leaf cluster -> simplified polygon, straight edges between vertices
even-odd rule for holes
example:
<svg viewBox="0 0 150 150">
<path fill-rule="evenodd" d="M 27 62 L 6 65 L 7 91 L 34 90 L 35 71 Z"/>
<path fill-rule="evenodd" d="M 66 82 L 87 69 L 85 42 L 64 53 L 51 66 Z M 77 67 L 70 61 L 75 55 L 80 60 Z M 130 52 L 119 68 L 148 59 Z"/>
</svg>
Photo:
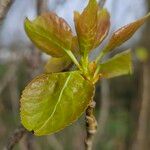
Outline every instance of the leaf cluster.
<svg viewBox="0 0 150 150">
<path fill-rule="evenodd" d="M 33 131 L 37 135 L 41 135 L 50 134 L 58 131 L 76 120 L 85 110 L 93 99 L 94 91 L 94 86 L 97 81 L 103 78 L 111 78 L 122 75 L 132 73 L 132 68 L 131 51 L 129 50 L 118 54 L 108 60 L 104 61 L 102 58 L 129 39 L 135 33 L 138 28 L 142 26 L 149 16 L 150 14 L 123 27 L 114 32 L 107 43 L 93 62 L 88 59 L 91 52 L 100 45 L 107 36 L 110 28 L 110 14 L 106 9 L 99 6 L 96 0 L 89 0 L 88 4 L 81 14 L 78 12 L 74 12 L 74 19 L 76 31 L 76 35 L 74 35 L 70 27 L 65 20 L 61 18 L 52 12 L 45 13 L 38 17 L 32 21 L 28 19 L 25 20 L 25 30 L 28 36 L 31 40 L 42 52 L 46 53 L 52 57 L 48 61 L 45 67 L 45 73 L 35 78 L 24 90 L 21 99 L 21 117 L 22 123 L 29 131 Z M 77 65 L 74 71 L 61 72 L 73 64 Z"/>
</svg>

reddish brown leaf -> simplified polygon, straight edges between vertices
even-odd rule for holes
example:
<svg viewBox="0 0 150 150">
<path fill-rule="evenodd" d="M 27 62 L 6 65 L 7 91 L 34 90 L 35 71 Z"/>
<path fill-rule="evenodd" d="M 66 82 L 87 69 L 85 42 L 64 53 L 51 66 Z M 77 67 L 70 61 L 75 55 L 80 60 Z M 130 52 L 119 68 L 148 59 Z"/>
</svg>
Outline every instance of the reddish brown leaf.
<svg viewBox="0 0 150 150">
<path fill-rule="evenodd" d="M 25 30 L 27 34 L 34 44 L 38 47 L 43 51 L 48 54 L 55 57 L 61 57 L 65 55 L 66 55 L 65 50 L 69 50 L 71 49 L 72 39 L 73 37 L 72 32 L 70 27 L 66 22 L 65 20 L 59 17 L 55 14 L 51 12 L 49 13 L 45 13 L 38 17 L 34 20 L 33 21 L 29 21 L 27 18 L 25 21 Z"/>
<path fill-rule="evenodd" d="M 150 15 L 149 13 L 148 15 L 147 15 L 144 17 L 136 21 L 125 26 L 124 26 L 115 32 L 113 34 L 108 44 L 104 50 L 105 53 L 110 51 L 119 46 L 132 37 L 133 34 L 143 25 Z"/>
</svg>

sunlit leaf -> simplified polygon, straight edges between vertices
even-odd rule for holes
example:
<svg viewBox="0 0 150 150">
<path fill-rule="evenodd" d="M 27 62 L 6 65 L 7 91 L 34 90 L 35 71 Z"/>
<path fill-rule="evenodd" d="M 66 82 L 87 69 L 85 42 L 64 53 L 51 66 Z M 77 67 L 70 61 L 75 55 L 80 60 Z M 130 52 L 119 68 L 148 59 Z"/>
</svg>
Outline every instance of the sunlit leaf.
<svg viewBox="0 0 150 150">
<path fill-rule="evenodd" d="M 87 52 L 86 53 L 95 48 L 102 42 L 107 35 L 109 30 L 110 24 L 110 18 L 109 14 L 106 9 L 100 9 L 100 8 L 96 0 L 89 0 L 89 2 L 87 6 L 84 10 L 82 14 L 80 14 L 77 12 L 74 13 L 74 17 L 75 25 L 78 37 L 79 45 L 82 54 L 83 53 Z"/>
<path fill-rule="evenodd" d="M 53 133 L 58 131 L 64 128 L 68 125 L 75 121 L 77 119 L 78 119 L 88 106 L 93 96 L 93 93 L 94 89 L 93 84 L 92 84 L 87 81 L 81 76 L 79 72 L 75 71 L 77 72 L 56 73 L 48 74 L 44 74 L 36 78 L 27 86 L 23 92 L 21 100 L 21 116 L 22 124 L 30 131 L 34 131 L 35 135 L 44 135 Z"/>
<path fill-rule="evenodd" d="M 108 34 L 110 27 L 110 16 L 107 10 L 105 9 L 101 9 L 103 10 L 99 10 L 98 13 L 98 18 L 97 29 L 95 41 L 93 49 L 94 48 L 96 48 L 99 44 L 103 43 L 102 42 Z"/>
<path fill-rule="evenodd" d="M 45 72 L 47 73 L 51 73 L 64 71 L 69 69 L 69 68 L 72 64 L 72 62 L 70 58 L 66 56 L 67 57 L 55 58 L 53 57 L 49 59 L 46 65 L 45 66 Z"/>
<path fill-rule="evenodd" d="M 70 27 L 66 22 L 65 20 L 59 17 L 55 14 L 51 12 L 49 13 L 47 13 L 43 14 L 32 21 L 29 21 L 27 18 L 25 21 L 25 30 L 28 36 L 36 46 L 46 53 L 54 57 L 61 57 L 67 54 L 65 52 L 64 50 L 69 50 L 71 49 L 72 39 L 73 37 L 72 32 Z"/>
<path fill-rule="evenodd" d="M 132 37 L 135 32 L 143 25 L 148 18 L 149 18 L 150 14 L 149 14 L 144 17 L 136 21 L 125 26 L 124 26 L 115 32 L 113 34 L 108 44 L 105 48 L 104 51 L 105 53 L 110 51 L 119 46 Z"/>
<path fill-rule="evenodd" d="M 100 72 L 102 77 L 107 78 L 111 78 L 122 75 L 131 74 L 132 72 L 132 64 L 131 51 L 129 50 L 124 52 L 123 52 L 119 54 L 118 54 L 112 58 L 102 64 L 100 64 Z"/>
<path fill-rule="evenodd" d="M 74 13 L 74 19 L 77 33 L 79 42 L 80 49 L 83 54 L 86 51 L 88 51 L 92 49 L 93 47 L 94 42 L 95 38 L 95 35 L 97 27 L 97 19 L 98 5 L 96 1 L 97 0 L 90 0 L 88 5 L 85 9 L 81 15 L 77 12 Z"/>
<path fill-rule="evenodd" d="M 72 40 L 71 50 L 72 50 L 75 55 L 79 55 L 80 54 L 79 49 L 79 45 L 77 36 L 74 36 Z"/>
</svg>

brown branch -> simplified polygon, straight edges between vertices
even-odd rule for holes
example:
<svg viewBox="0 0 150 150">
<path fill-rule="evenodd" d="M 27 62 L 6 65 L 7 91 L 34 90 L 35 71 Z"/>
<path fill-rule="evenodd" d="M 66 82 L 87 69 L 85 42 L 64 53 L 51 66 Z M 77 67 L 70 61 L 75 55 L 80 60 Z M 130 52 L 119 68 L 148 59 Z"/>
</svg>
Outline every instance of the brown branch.
<svg viewBox="0 0 150 150">
<path fill-rule="evenodd" d="M 6 15 L 13 1 L 14 0 L 1 0 L 0 3 L 0 24 L 2 22 Z"/>
<path fill-rule="evenodd" d="M 86 128 L 87 136 L 85 140 L 85 146 L 86 150 L 92 150 L 92 147 L 94 135 L 96 133 L 97 127 L 97 122 L 93 113 L 95 108 L 96 103 L 95 103 L 93 100 L 87 109 L 86 112 Z"/>
<path fill-rule="evenodd" d="M 13 148 L 20 140 L 27 132 L 27 131 L 23 126 L 19 126 L 21 127 L 18 127 L 10 137 L 8 140 L 8 142 L 5 148 L 3 149 L 6 150 L 12 150 Z"/>
</svg>

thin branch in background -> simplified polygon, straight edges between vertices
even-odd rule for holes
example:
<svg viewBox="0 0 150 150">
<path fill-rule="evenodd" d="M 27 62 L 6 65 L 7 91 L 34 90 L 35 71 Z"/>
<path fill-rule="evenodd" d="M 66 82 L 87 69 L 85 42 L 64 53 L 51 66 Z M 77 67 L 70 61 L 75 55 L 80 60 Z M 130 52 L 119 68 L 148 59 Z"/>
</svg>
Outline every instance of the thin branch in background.
<svg viewBox="0 0 150 150">
<path fill-rule="evenodd" d="M 55 135 L 50 135 L 52 136 L 47 136 L 46 138 L 48 143 L 52 148 L 54 150 L 63 150 L 63 147 L 56 137 Z"/>
<path fill-rule="evenodd" d="M 106 2 L 106 0 L 99 0 L 98 2 L 101 7 L 103 8 Z"/>
<path fill-rule="evenodd" d="M 20 140 L 27 132 L 27 130 L 23 127 L 21 126 L 17 128 L 14 132 L 9 139 L 7 144 L 5 148 L 3 149 L 6 150 L 12 150 L 13 148 Z"/>
<path fill-rule="evenodd" d="M 8 70 L 1 81 L 0 88 L 0 95 L 2 92 L 10 81 L 11 81 L 15 74 L 16 70 L 16 66 L 17 65 L 14 64 L 10 65 L 10 66 Z"/>
<path fill-rule="evenodd" d="M 13 1 L 14 0 L 1 0 L 0 3 L 0 23 L 3 21 L 11 5 Z"/>
<path fill-rule="evenodd" d="M 140 112 L 138 125 L 137 138 L 134 144 L 132 149 L 135 150 L 149 150 L 149 144 L 148 144 L 149 142 L 147 141 L 149 133 L 148 127 L 150 108 L 149 110 L 150 104 L 150 99 L 149 95 L 150 83 L 149 79 L 150 71 L 148 68 L 149 68 L 149 64 L 145 63 L 143 66 L 143 88 L 141 108 Z"/>
<path fill-rule="evenodd" d="M 100 142 L 102 139 L 105 132 L 105 127 L 108 120 L 109 115 L 110 101 L 110 93 L 109 82 L 107 80 L 103 80 L 100 82 L 101 86 L 101 99 L 100 97 L 101 108 L 99 112 L 98 123 L 98 127 L 94 142 L 95 147 L 96 145 L 96 144 Z"/>
</svg>

